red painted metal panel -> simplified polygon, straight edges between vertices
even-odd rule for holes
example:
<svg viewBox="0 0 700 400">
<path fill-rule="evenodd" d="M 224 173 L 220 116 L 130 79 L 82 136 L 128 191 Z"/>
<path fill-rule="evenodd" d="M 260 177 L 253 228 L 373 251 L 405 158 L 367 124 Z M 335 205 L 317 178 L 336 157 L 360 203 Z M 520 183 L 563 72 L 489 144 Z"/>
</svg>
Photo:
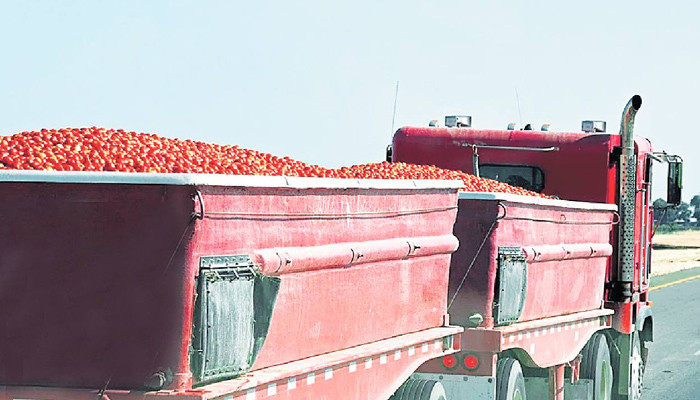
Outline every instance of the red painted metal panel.
<svg viewBox="0 0 700 400">
<path fill-rule="evenodd" d="M 468 274 L 450 310 L 452 322 L 469 327 L 467 319 L 473 312 L 486 316 L 484 326 L 493 326 L 492 307 L 497 269 L 497 250 L 499 246 L 509 246 L 547 248 L 558 246 L 563 249 L 561 260 L 528 262 L 527 293 L 524 309 L 519 321 L 523 321 L 602 308 L 605 273 L 609 257 L 586 257 L 566 258 L 566 247 L 577 251 L 583 248 L 600 247 L 608 256 L 611 230 L 616 217 L 612 211 L 579 209 L 511 202 L 501 202 L 494 200 L 460 199 L 455 234 L 460 239 L 461 247 L 453 256 L 450 274 L 450 297 L 456 292 L 491 224 L 495 224 L 482 250 Z"/>
<path fill-rule="evenodd" d="M 320 273 L 293 274 L 284 276 L 267 339 L 254 365 L 254 369 L 262 368 L 359 344 L 440 325 L 444 314 L 447 283 L 447 269 L 436 268 L 437 264 L 449 264 L 449 256 L 433 256 L 413 261 L 391 262 L 363 265 L 347 269 L 335 269 L 325 270 Z"/>
<path fill-rule="evenodd" d="M 480 164 L 530 165 L 540 167 L 545 174 L 544 193 L 558 196 L 563 199 L 593 202 L 608 202 L 611 188 L 614 195 L 614 186 L 610 187 L 605 183 L 610 182 L 614 185 L 611 174 L 613 167 L 609 161 L 609 155 L 616 140 L 619 145 L 619 135 L 528 131 L 481 130 L 474 129 L 406 127 L 396 132 L 393 141 L 393 156 L 395 161 L 423 164 L 430 164 L 445 168 L 460 170 L 473 173 L 472 149 L 469 144 L 499 146 L 543 148 L 556 147 L 555 151 L 542 152 L 479 148 L 478 151 Z"/>
<path fill-rule="evenodd" d="M 0 383 L 14 385 L 23 384 L 73 386 L 100 388 L 110 381 L 111 387 L 128 387 L 137 382 L 141 384 L 160 366 L 177 365 L 183 328 L 183 306 L 191 295 L 184 296 L 183 286 L 187 280 L 184 248 L 180 239 L 191 237 L 192 188 L 127 185 L 87 185 L 24 183 L 0 183 L 0 275 Z"/>
<path fill-rule="evenodd" d="M 569 362 L 577 356 L 594 333 L 600 330 L 611 327 L 611 317 L 612 311 L 603 309 L 584 312 L 522 323 L 506 327 L 500 327 L 495 329 L 502 334 L 500 351 L 515 348 L 523 349 L 531 360 L 540 367 L 547 367 Z M 469 336 L 469 330 L 465 333 Z M 468 340 L 465 336 L 464 341 Z"/>
<path fill-rule="evenodd" d="M 7 385 L 31 385 L 96 388 L 128 389 L 141 386 L 151 373 L 164 366 L 176 372 L 173 388 L 188 390 L 191 386 L 188 354 L 191 334 L 195 277 L 201 256 L 251 254 L 260 249 L 330 246 L 343 242 L 367 250 L 370 262 L 340 266 L 323 258 L 308 271 L 289 271 L 283 276 L 268 336 L 253 369 L 258 369 L 442 325 L 445 314 L 449 255 L 455 241 L 449 238 L 455 218 L 456 191 L 452 189 L 307 189 L 207 186 L 198 188 L 206 206 L 203 220 L 192 218 L 198 209 L 194 186 L 107 184 L 16 183 L 0 182 L 1 219 L 0 232 L 0 327 L 0 383 Z M 385 253 L 380 246 L 398 239 L 425 244 L 428 251 L 414 248 L 412 254 Z"/>
<path fill-rule="evenodd" d="M 267 339 L 254 365 L 257 369 L 364 343 L 440 325 L 446 312 L 445 297 L 449 260 L 449 255 L 439 255 L 357 265 L 351 268 L 327 268 L 323 270 L 284 274 Z M 200 256 L 215 254 L 236 254 L 274 247 L 321 246 L 336 243 L 347 243 L 405 237 L 442 236 L 451 231 L 456 212 L 454 208 L 455 194 L 444 191 L 406 191 L 396 194 L 370 190 L 360 194 L 325 190 L 291 191 L 285 193 L 272 189 L 207 188 L 203 193 L 207 208 L 204 221 L 199 221 L 189 262 L 195 264 Z M 394 210 L 402 213 L 377 213 Z"/>
<path fill-rule="evenodd" d="M 616 330 L 624 334 L 629 334 L 635 331 L 636 327 L 635 328 L 634 311 L 639 303 L 637 302 L 629 302 L 625 303 L 621 302 L 608 302 L 607 307 L 615 311 L 613 318 L 612 325 Z"/>
</svg>

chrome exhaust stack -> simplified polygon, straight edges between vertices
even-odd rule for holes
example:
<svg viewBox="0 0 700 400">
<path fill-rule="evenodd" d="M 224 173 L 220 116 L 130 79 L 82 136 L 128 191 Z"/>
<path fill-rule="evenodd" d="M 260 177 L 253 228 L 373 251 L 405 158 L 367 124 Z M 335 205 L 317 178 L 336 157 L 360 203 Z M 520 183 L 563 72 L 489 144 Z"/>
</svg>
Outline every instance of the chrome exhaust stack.
<svg viewBox="0 0 700 400">
<path fill-rule="evenodd" d="M 630 285 L 624 284 L 623 297 L 631 297 L 631 283 L 634 279 L 634 242 L 635 220 L 636 180 L 637 157 L 635 153 L 634 142 L 634 123 L 636 114 L 642 104 L 642 99 L 639 95 L 635 95 L 628 102 L 623 111 L 620 125 L 621 147 L 618 187 L 619 189 L 618 206 L 620 217 L 620 223 L 618 233 L 618 280 L 624 283 L 630 283 Z"/>
<path fill-rule="evenodd" d="M 623 111 L 622 116 L 620 130 L 622 151 L 624 155 L 626 149 L 633 154 L 634 152 L 634 140 L 633 133 L 635 117 L 637 112 L 641 107 L 642 103 L 642 98 L 638 95 L 634 95 L 628 102 Z"/>
</svg>

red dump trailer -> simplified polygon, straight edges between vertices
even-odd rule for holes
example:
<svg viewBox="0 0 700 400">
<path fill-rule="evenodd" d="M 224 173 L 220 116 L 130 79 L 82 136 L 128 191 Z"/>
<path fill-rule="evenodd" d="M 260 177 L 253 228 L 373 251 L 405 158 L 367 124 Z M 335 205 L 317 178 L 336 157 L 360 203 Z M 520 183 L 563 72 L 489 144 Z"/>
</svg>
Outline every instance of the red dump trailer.
<svg viewBox="0 0 700 400">
<path fill-rule="evenodd" d="M 450 257 L 459 245 L 453 233 L 459 183 L 442 181 L 395 181 L 205 175 L 0 171 L 0 399 L 82 400 L 181 399 L 387 399 L 423 362 L 459 351 L 461 327 L 450 326 L 446 311 Z M 419 382 L 424 395 L 441 396 L 441 386 L 433 382 Z"/>
<path fill-rule="evenodd" d="M 459 209 L 455 232 L 461 243 L 460 249 L 454 254 L 450 274 L 450 311 L 453 323 L 467 328 L 462 337 L 462 353 L 428 363 L 414 376 L 439 381 L 445 388 L 448 399 L 473 398 L 515 398 L 517 385 L 529 386 L 528 397 L 546 400 L 547 383 L 540 370 L 562 366 L 576 361 L 586 343 L 600 330 L 611 328 L 614 311 L 604 308 L 604 292 L 606 267 L 613 250 L 610 240 L 612 229 L 618 221 L 617 206 L 605 204 L 577 202 L 502 194 L 462 193 L 459 199 Z M 497 397 L 499 379 L 515 385 L 510 397 Z M 521 366 L 509 365 L 507 372 L 497 370 L 508 360 L 517 361 Z M 518 370 L 532 369 L 533 375 L 518 379 Z M 568 389 L 581 391 L 582 382 Z M 469 376 L 468 384 L 462 379 Z"/>
<path fill-rule="evenodd" d="M 537 131 L 529 124 L 524 129 L 488 130 L 471 128 L 471 116 L 446 116 L 444 126 L 399 128 L 387 150 L 387 160 L 460 170 L 554 196 L 559 199 L 543 199 L 497 194 L 461 193 L 455 232 L 461 246 L 453 256 L 450 272 L 449 311 L 453 323 L 465 328 L 460 352 L 426 363 L 412 378 L 437 381 L 444 386 L 448 399 L 518 400 L 527 399 L 639 399 L 647 353 L 646 344 L 653 340 L 652 304 L 648 295 L 651 261 L 651 175 L 653 160 L 668 162 L 668 204 L 680 204 L 682 160 L 677 156 L 653 152 L 649 140 L 633 137 L 634 118 L 642 100 L 635 95 L 624 109 L 619 134 L 606 134 L 604 121 L 583 121 L 583 133 L 552 132 L 547 124 Z M 414 400 L 405 390 L 410 382 L 396 394 L 399 400 Z"/>
<path fill-rule="evenodd" d="M 624 109 L 620 135 L 522 130 L 475 130 L 468 126 L 472 118 L 450 117 L 451 128 L 402 128 L 395 134 L 389 159 L 461 170 L 560 197 L 547 199 L 490 193 L 456 193 L 460 185 L 448 182 L 344 180 L 203 175 L 0 171 L 0 339 L 0 400 L 267 399 L 381 399 L 409 400 L 638 399 L 648 343 L 654 336 L 649 288 L 651 223 L 650 208 L 652 159 L 669 161 L 669 204 L 680 203 L 680 158 L 652 152 L 650 142 L 632 135 L 633 120 L 642 99 L 635 96 Z M 601 123 L 586 124 L 599 132 Z"/>
</svg>

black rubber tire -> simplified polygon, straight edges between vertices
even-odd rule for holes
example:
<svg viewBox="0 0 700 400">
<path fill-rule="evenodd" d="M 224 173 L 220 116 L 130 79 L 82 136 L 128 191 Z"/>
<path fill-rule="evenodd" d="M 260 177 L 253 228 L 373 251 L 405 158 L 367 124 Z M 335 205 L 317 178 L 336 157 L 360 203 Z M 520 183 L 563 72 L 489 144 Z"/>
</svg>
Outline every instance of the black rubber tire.
<svg viewBox="0 0 700 400">
<path fill-rule="evenodd" d="M 432 380 L 423 379 L 409 378 L 395 393 L 390 399 L 393 400 L 447 400 L 444 388 L 440 382 Z"/>
<path fill-rule="evenodd" d="M 639 333 L 635 332 L 631 340 L 632 354 L 629 366 L 632 375 L 636 375 L 636 379 L 630 382 L 630 393 L 628 394 L 621 395 L 614 393 L 612 399 L 615 400 L 639 400 L 641 395 L 643 385 L 642 385 L 646 362 L 647 352 L 640 341 Z M 613 353 L 612 361 L 614 365 L 619 365 L 619 357 L 616 357 Z M 618 385 L 616 381 L 614 385 Z"/>
<path fill-rule="evenodd" d="M 610 352 L 607 340 L 603 334 L 597 333 L 591 338 L 582 351 L 582 358 L 580 370 L 580 378 L 593 380 L 594 388 L 593 400 L 612 400 L 613 375 Z"/>
<path fill-rule="evenodd" d="M 645 367 L 644 355 L 638 334 L 635 334 L 632 341 L 632 356 L 630 361 L 632 372 L 631 388 L 630 393 L 629 400 L 639 400 L 641 395 L 643 378 Z"/>
<path fill-rule="evenodd" d="M 410 385 L 406 393 L 405 400 L 417 400 L 419 395 L 421 392 L 426 381 L 422 379 L 414 379 L 409 382 Z M 405 399 L 400 399 L 403 400 Z"/>
<path fill-rule="evenodd" d="M 419 398 L 416 400 L 448 400 L 444 389 L 441 383 L 433 380 L 428 380 L 423 388 Z"/>
<path fill-rule="evenodd" d="M 498 360 L 496 371 L 496 396 L 495 400 L 527 400 L 524 377 L 520 363 L 515 358 L 505 357 Z"/>
</svg>

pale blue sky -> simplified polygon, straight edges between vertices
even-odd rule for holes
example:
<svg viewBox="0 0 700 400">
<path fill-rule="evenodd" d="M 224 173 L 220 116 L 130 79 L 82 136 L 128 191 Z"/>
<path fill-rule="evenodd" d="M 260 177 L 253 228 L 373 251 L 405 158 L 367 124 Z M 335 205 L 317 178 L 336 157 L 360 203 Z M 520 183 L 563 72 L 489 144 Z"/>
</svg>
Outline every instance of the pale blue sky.
<svg viewBox="0 0 700 400">
<path fill-rule="evenodd" d="M 103 126 L 248 147 L 332 167 L 382 160 L 390 137 L 395 82 L 400 81 L 396 126 L 426 124 L 431 119 L 454 113 L 473 115 L 476 128 L 502 128 L 519 119 L 515 91 L 519 93 L 523 122 L 550 123 L 553 130 L 579 131 L 581 119 L 607 119 L 609 130 L 618 131 L 621 109 L 632 94 L 641 94 L 645 102 L 637 118 L 636 133 L 650 138 L 657 149 L 678 153 L 685 157 L 685 199 L 700 192 L 700 170 L 695 97 L 700 93 L 700 6 L 695 2 L 624 1 L 431 1 L 355 1 L 343 3 L 332 1 L 19 1 L 1 0 L 0 11 L 0 136 L 47 127 Z M 654 197 L 664 196 L 663 190 L 655 190 Z"/>
</svg>

